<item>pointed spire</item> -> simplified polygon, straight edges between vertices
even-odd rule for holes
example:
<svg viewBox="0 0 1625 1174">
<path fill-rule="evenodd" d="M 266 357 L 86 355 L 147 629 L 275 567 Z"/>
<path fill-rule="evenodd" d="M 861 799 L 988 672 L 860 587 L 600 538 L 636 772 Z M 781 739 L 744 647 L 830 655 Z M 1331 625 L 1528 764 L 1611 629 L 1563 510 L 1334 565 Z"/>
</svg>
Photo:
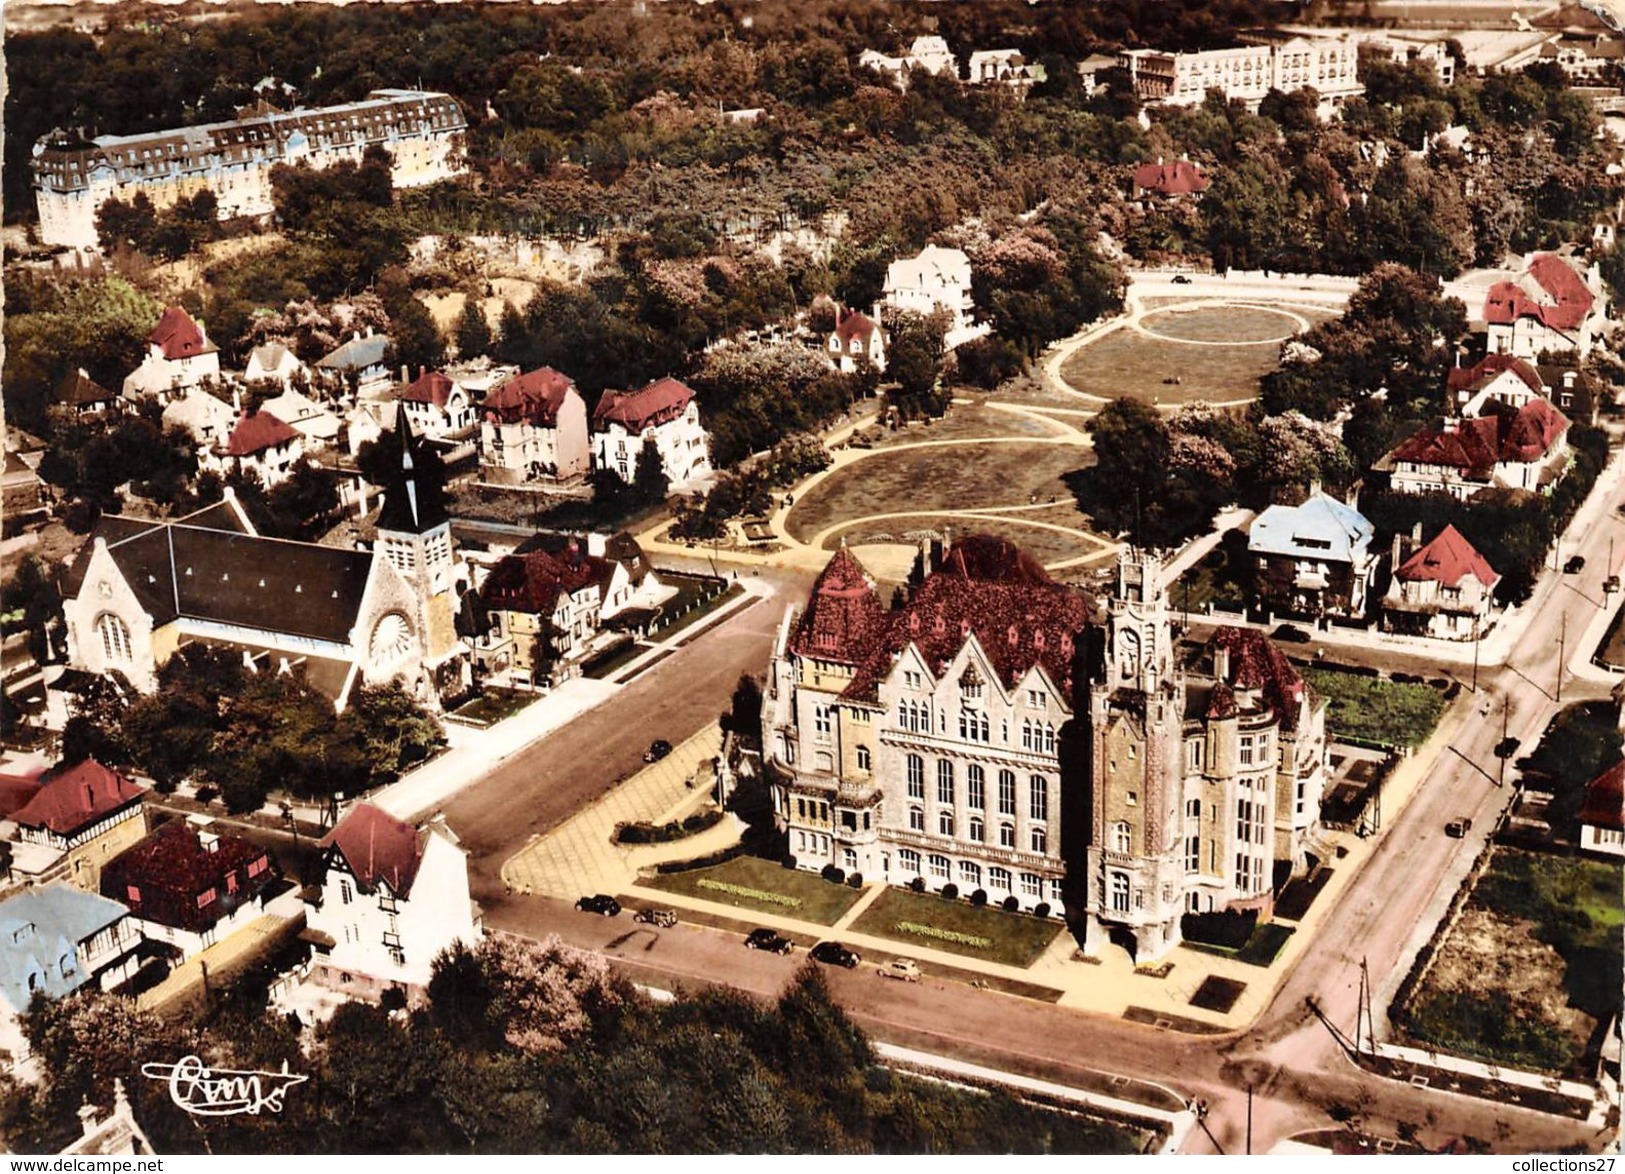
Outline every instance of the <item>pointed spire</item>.
<svg viewBox="0 0 1625 1174">
<path fill-rule="evenodd" d="M 416 443 L 404 405 L 398 405 L 395 431 L 400 443 L 400 459 L 384 488 L 383 503 L 377 523 L 380 530 L 422 534 L 447 520 L 438 483 L 419 469 L 415 451 Z"/>
</svg>

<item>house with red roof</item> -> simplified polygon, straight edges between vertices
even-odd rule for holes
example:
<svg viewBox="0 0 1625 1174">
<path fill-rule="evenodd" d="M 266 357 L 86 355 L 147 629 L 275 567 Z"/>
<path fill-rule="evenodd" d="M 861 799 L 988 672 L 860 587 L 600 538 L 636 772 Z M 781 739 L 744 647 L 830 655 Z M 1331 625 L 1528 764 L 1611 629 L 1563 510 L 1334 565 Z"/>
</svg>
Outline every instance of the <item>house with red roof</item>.
<svg viewBox="0 0 1625 1174">
<path fill-rule="evenodd" d="M 266 903 L 278 887 L 280 871 L 265 849 L 239 836 L 218 829 L 214 822 L 200 816 L 169 821 L 111 861 L 102 872 L 100 894 L 127 906 L 146 940 L 169 946 L 178 960 L 186 960 L 264 916 Z"/>
<path fill-rule="evenodd" d="M 1625 759 L 1614 763 L 1587 784 L 1578 818 L 1581 850 L 1615 858 L 1625 858 Z"/>
<path fill-rule="evenodd" d="M 301 432 L 262 407 L 251 412 L 245 411 L 239 414 L 229 433 L 215 445 L 199 453 L 200 468 L 216 471 L 225 476 L 234 472 L 253 473 L 264 487 L 271 488 L 287 480 L 306 455 L 304 436 Z"/>
<path fill-rule="evenodd" d="M 1419 543 L 1419 532 L 1408 553 L 1401 536 L 1395 535 L 1392 557 L 1393 577 L 1380 606 L 1384 630 L 1455 640 L 1480 639 L 1492 622 L 1494 589 L 1502 578 L 1453 525 L 1447 525 L 1426 544 Z"/>
<path fill-rule="evenodd" d="M 312 976 L 319 984 L 370 1001 L 378 1001 L 387 990 L 401 990 L 414 1006 L 424 999 L 436 956 L 460 943 L 473 948 L 483 936 L 482 917 L 469 892 L 467 854 L 441 816 L 414 827 L 373 804 L 364 802 L 353 807 L 323 841 L 323 875 L 315 901 L 307 910 L 307 936 L 313 943 Z"/>
<path fill-rule="evenodd" d="M 0 829 L 13 844 L 12 878 L 32 884 L 60 879 L 92 893 L 98 890 L 103 866 L 146 834 L 143 803 L 147 790 L 122 772 L 89 758 L 74 764 L 59 764 L 35 777 L 0 775 Z"/>
<path fill-rule="evenodd" d="M 1553 253 L 1537 253 L 1531 258 L 1524 273 L 1516 279 L 1496 282 L 1488 291 L 1483 308 L 1489 352 L 1514 355 L 1533 360 L 1548 351 L 1573 352 L 1582 356 L 1590 351 L 1593 333 L 1606 314 L 1606 301 L 1596 269 L 1582 274 L 1571 261 Z"/>
<path fill-rule="evenodd" d="M 1532 396 L 1518 408 L 1483 396 L 1480 416 L 1448 419 L 1436 427 L 1425 427 L 1409 437 L 1377 463 L 1375 470 L 1388 473 L 1392 490 L 1405 493 L 1445 492 L 1463 501 L 1488 488 L 1508 488 L 1545 493 L 1560 479 L 1568 464 L 1569 447 L 1566 438 L 1571 422 L 1544 397 Z"/>
<path fill-rule="evenodd" d="M 140 365 L 125 379 L 122 390 L 126 398 L 137 399 L 149 396 L 158 396 L 166 401 L 186 388 L 220 378 L 218 349 L 208 338 L 203 324 L 195 320 L 181 307 L 171 305 L 163 313 L 147 340 L 148 352 Z"/>
<path fill-rule="evenodd" d="M 591 469 L 592 453 L 585 402 L 571 378 L 549 366 L 509 377 L 488 391 L 479 410 L 479 454 L 482 479 L 501 484 L 536 482 L 573 483 L 585 478 Z"/>
<path fill-rule="evenodd" d="M 627 570 L 620 562 L 589 553 L 583 544 L 571 539 L 562 551 L 534 549 L 505 556 L 489 570 L 480 586 L 481 599 L 495 626 L 494 636 L 511 640 L 510 667 L 532 679 L 558 661 L 574 661 L 586 653 L 601 629 L 606 601 L 626 591 Z"/>
<path fill-rule="evenodd" d="M 594 468 L 609 470 L 630 484 L 635 477 L 638 459 L 645 445 L 653 444 L 658 452 L 670 486 L 676 489 L 685 488 L 712 474 L 708 434 L 702 426 L 693 390 L 669 375 L 634 391 L 605 390 L 593 412 L 591 425 Z"/>
<path fill-rule="evenodd" d="M 1534 363 L 1507 353 L 1491 353 L 1470 367 L 1454 367 L 1448 371 L 1446 380 L 1450 401 L 1454 406 L 1455 414 L 1464 417 L 1478 417 L 1491 402 L 1514 409 L 1520 408 L 1536 397 L 1549 397 L 1549 391 L 1542 374 Z"/>
<path fill-rule="evenodd" d="M 432 439 L 459 439 L 471 434 L 475 423 L 475 412 L 471 392 L 443 371 L 429 371 L 421 367 L 418 376 L 395 389 L 392 398 L 406 413 L 416 434 Z"/>
<path fill-rule="evenodd" d="M 879 324 L 878 306 L 872 317 L 855 310 L 845 310 L 837 305 L 835 309 L 835 326 L 827 338 L 826 347 L 830 360 L 841 372 L 850 374 L 867 365 L 878 371 L 885 370 L 885 333 Z"/>
<path fill-rule="evenodd" d="M 1159 157 L 1158 161 L 1139 164 L 1134 169 L 1132 180 L 1133 196 L 1138 199 L 1154 196 L 1162 199 L 1197 198 L 1210 186 L 1211 181 L 1199 164 L 1183 157 L 1172 162 L 1165 162 Z"/>
</svg>

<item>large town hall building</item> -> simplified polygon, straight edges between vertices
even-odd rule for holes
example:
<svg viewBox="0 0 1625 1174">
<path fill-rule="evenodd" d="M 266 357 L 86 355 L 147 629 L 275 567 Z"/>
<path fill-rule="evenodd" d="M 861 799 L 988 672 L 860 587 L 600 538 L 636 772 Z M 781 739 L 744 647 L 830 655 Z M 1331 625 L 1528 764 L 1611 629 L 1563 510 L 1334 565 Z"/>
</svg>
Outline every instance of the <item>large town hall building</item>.
<svg viewBox="0 0 1625 1174">
<path fill-rule="evenodd" d="M 857 558 L 843 548 L 820 575 L 804 610 L 787 612 L 776 643 L 763 719 L 763 741 L 778 818 L 798 867 L 815 871 L 831 865 L 870 881 L 956 888 L 960 894 L 1065 916 L 1083 932 L 1086 950 L 1116 939 L 1143 961 L 1178 944 L 1183 913 L 1269 906 L 1277 883 L 1304 868 L 1314 844 L 1325 769 L 1324 703 L 1262 633 L 1223 628 L 1195 656 L 1179 659 L 1158 558 L 1142 551 L 1124 554 L 1104 609 L 1079 589 L 1056 583 L 1030 558 L 1003 540 L 972 536 L 930 559 L 923 579 L 896 608 L 887 609 Z"/>
</svg>

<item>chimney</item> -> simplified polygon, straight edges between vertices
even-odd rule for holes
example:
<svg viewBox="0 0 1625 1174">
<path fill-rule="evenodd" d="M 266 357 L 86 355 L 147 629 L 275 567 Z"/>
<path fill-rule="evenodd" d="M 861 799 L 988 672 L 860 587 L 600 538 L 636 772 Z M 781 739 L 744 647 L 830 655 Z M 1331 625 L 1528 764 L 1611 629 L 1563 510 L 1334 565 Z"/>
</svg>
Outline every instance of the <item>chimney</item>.
<svg viewBox="0 0 1625 1174">
<path fill-rule="evenodd" d="M 1227 680 L 1229 669 L 1229 648 L 1221 644 L 1214 647 L 1213 656 L 1214 676 L 1222 682 Z"/>
<path fill-rule="evenodd" d="M 78 368 L 78 376 L 82 379 L 89 379 L 88 374 L 86 369 L 82 366 Z"/>
<path fill-rule="evenodd" d="M 1392 567 L 1396 572 L 1402 560 L 1402 536 L 1396 532 L 1393 537 L 1391 547 L 1391 561 Z"/>
<path fill-rule="evenodd" d="M 599 532 L 590 532 L 586 535 L 588 555 L 595 557 L 605 557 L 607 546 L 607 536 Z"/>
<path fill-rule="evenodd" d="M 409 366 L 403 363 L 401 367 L 401 381 L 403 385 L 410 383 Z"/>
<path fill-rule="evenodd" d="M 93 1135 L 98 1127 L 98 1110 L 86 1100 L 76 1112 L 85 1137 L 89 1137 Z"/>
<path fill-rule="evenodd" d="M 1421 521 L 1418 521 L 1413 525 L 1411 537 L 1413 542 L 1419 545 L 1422 543 L 1423 525 Z"/>
<path fill-rule="evenodd" d="M 1310 480 L 1308 488 L 1308 496 L 1312 498 L 1322 494 L 1322 481 L 1317 477 Z"/>
</svg>

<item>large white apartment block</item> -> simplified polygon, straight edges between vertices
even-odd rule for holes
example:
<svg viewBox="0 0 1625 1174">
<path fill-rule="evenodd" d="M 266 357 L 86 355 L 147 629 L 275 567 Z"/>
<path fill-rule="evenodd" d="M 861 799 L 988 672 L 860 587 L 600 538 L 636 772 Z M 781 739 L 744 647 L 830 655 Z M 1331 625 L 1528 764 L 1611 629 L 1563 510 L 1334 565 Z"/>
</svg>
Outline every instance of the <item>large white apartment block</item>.
<svg viewBox="0 0 1625 1174">
<path fill-rule="evenodd" d="M 108 199 L 130 200 L 144 192 L 158 210 L 208 189 L 216 195 L 220 219 L 269 215 L 273 210 L 270 170 L 278 164 L 306 163 L 317 170 L 345 159 L 359 163 L 367 146 L 380 145 L 390 154 L 395 187 L 415 187 L 464 173 L 463 138 L 468 123 L 456 101 L 447 94 L 407 89 L 379 89 L 362 102 L 283 112 L 261 105 L 236 120 L 133 135 L 103 135 L 90 140 L 57 130 L 35 143 L 32 166 L 42 242 L 85 249 L 97 248 L 96 213 Z"/>
<path fill-rule="evenodd" d="M 1229 99 L 1242 101 L 1253 107 L 1273 89 L 1289 93 L 1309 87 L 1319 95 L 1324 109 L 1365 92 L 1357 77 L 1358 45 L 1348 40 L 1329 41 L 1294 38 L 1278 43 L 1245 45 L 1234 48 L 1181 53 L 1147 49 L 1123 50 L 1117 63 L 1128 75 L 1137 98 L 1148 104 L 1191 106 L 1202 104 L 1210 88 L 1220 90 Z"/>
<path fill-rule="evenodd" d="M 940 309 L 948 312 L 948 320 L 945 343 L 950 349 L 987 331 L 987 326 L 978 326 L 973 322 L 972 267 L 969 258 L 962 250 L 928 245 L 914 257 L 897 259 L 888 266 L 883 292 L 883 302 L 895 310 L 913 312 L 928 316 Z"/>
</svg>

